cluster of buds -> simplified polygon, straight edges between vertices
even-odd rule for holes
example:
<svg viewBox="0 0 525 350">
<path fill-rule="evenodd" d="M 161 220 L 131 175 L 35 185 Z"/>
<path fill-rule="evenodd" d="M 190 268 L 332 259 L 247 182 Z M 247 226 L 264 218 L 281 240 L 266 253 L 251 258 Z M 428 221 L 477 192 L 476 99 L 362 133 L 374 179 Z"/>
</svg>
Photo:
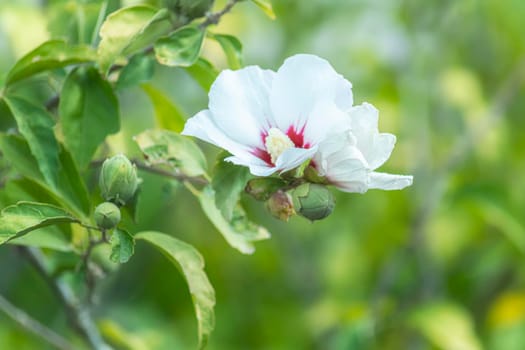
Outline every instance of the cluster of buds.
<svg viewBox="0 0 525 350">
<path fill-rule="evenodd" d="M 133 199 L 134 196 L 140 183 L 140 179 L 138 178 L 136 168 L 129 160 L 126 156 L 120 154 L 105 160 L 102 166 L 99 178 L 99 185 L 102 197 L 107 201 L 97 206 L 94 213 L 94 218 L 98 227 L 105 230 L 111 229 L 117 226 L 121 218 L 120 208 Z"/>
<path fill-rule="evenodd" d="M 324 184 L 305 182 L 304 179 L 297 181 L 298 179 L 288 182 L 284 179 L 270 177 L 266 178 L 258 178 L 250 180 L 244 190 L 259 201 L 265 201 L 267 208 L 272 215 L 280 220 L 287 221 L 294 215 L 299 215 L 311 221 L 320 220 L 331 214 L 335 206 L 335 198 Z"/>
</svg>

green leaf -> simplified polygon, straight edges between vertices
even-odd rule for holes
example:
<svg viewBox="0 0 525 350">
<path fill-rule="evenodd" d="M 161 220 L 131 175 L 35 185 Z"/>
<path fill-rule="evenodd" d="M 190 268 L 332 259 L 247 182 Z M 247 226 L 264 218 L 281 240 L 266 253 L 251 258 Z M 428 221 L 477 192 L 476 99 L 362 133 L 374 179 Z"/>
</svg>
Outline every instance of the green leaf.
<svg viewBox="0 0 525 350">
<path fill-rule="evenodd" d="M 274 20 L 276 17 L 275 13 L 274 13 L 272 5 L 270 0 L 252 0 L 270 19 Z"/>
<path fill-rule="evenodd" d="M 91 204 L 90 197 L 85 184 L 84 180 L 81 176 L 71 154 L 61 145 L 59 157 L 60 164 L 58 192 L 63 202 L 64 202 L 73 210 L 79 210 L 84 214 L 89 216 L 91 209 Z"/>
<path fill-rule="evenodd" d="M 59 202 L 73 211 L 80 217 L 85 217 L 89 215 L 91 207 L 88 193 L 83 180 L 80 176 L 70 155 L 64 147 L 60 147 L 59 160 L 58 183 L 58 188 L 51 187 L 44 179 L 41 173 L 25 139 L 17 135 L 0 134 L 0 148 L 7 161 L 8 159 L 15 170 L 25 177 L 33 181 L 43 188 Z"/>
<path fill-rule="evenodd" d="M 219 73 L 211 63 L 203 58 L 199 57 L 194 64 L 190 66 L 185 68 L 185 69 L 192 78 L 207 92 L 210 90 L 211 86 L 217 77 Z"/>
<path fill-rule="evenodd" d="M 156 40 L 160 36 L 166 33 L 170 29 L 171 25 L 169 21 L 169 13 L 165 8 L 158 11 L 154 7 L 138 5 L 123 8 L 110 14 L 102 25 L 100 31 L 101 40 L 98 49 L 99 63 L 102 71 L 106 73 L 113 62 L 121 55 L 128 55 L 136 51 L 145 47 Z"/>
<path fill-rule="evenodd" d="M 113 233 L 110 240 L 111 246 L 111 251 L 110 260 L 116 263 L 126 263 L 131 257 L 134 253 L 135 242 L 133 237 L 127 230 L 116 228 Z"/>
<path fill-rule="evenodd" d="M 48 20 L 48 30 L 51 37 L 64 39 L 69 43 L 82 43 L 91 44 L 96 42 L 99 28 L 104 18 L 112 11 L 109 2 L 116 2 L 108 0 L 98 1 L 52 1 L 47 4 L 45 14 Z"/>
<path fill-rule="evenodd" d="M 469 314 L 464 310 L 453 304 L 446 302 L 440 302 L 426 305 L 418 309 L 410 318 L 410 323 L 417 329 L 433 344 L 437 347 L 444 350 L 454 350 L 458 349 L 467 350 L 482 350 L 481 343 L 475 333 L 473 320 Z"/>
<path fill-rule="evenodd" d="M 53 128 L 55 123 L 47 111 L 36 105 L 22 98 L 13 96 L 6 96 L 5 100 L 17 123 L 20 132 L 28 142 L 29 147 L 37 162 L 39 168 L 47 183 L 53 187 L 57 186 L 57 180 L 59 164 L 58 156 L 59 150 L 58 143 L 55 137 Z"/>
<path fill-rule="evenodd" d="M 7 243 L 11 244 L 31 246 L 43 248 L 47 248 L 60 251 L 72 251 L 73 248 L 70 242 L 70 225 L 61 225 L 59 226 L 51 226 L 45 227 L 35 230 L 33 234 L 21 236 L 13 239 Z M 26 178 L 16 178 L 6 182 L 0 194 L 0 207 L 3 208 L 21 201 L 42 202 L 53 205 L 57 203 L 44 189 L 34 182 Z"/>
<path fill-rule="evenodd" d="M 81 170 L 86 168 L 96 150 L 108 135 L 118 132 L 120 127 L 118 100 L 110 84 L 100 76 L 99 72 L 93 67 L 78 67 L 69 74 L 63 85 L 59 107 L 59 112 L 65 144 Z"/>
<path fill-rule="evenodd" d="M 171 130 L 177 132 L 181 132 L 185 123 L 184 113 L 162 92 L 154 87 L 150 84 L 144 84 L 141 86 L 152 102 L 158 127 L 162 129 Z"/>
<path fill-rule="evenodd" d="M 2 152 L 2 156 L 10 162 L 13 168 L 23 176 L 32 180 L 49 189 L 51 188 L 45 181 L 38 167 L 36 160 L 33 155 L 32 155 L 26 140 L 19 135 L 0 133 L 0 148 Z"/>
<path fill-rule="evenodd" d="M 96 53 L 90 47 L 81 45 L 71 45 L 61 40 L 52 40 L 44 43 L 20 59 L 9 72 L 6 79 L 6 85 L 11 84 L 23 79 L 44 71 L 58 68 L 73 64 L 94 61 L 96 60 Z"/>
<path fill-rule="evenodd" d="M 227 221 L 215 204 L 215 193 L 211 186 L 206 186 L 198 196 L 201 206 L 203 210 L 210 220 L 223 236 L 230 245 L 244 254 L 252 254 L 255 250 L 252 242 L 270 238 L 269 232 L 264 228 L 256 225 L 248 221 L 242 209 L 238 207 L 233 211 L 232 221 Z"/>
<path fill-rule="evenodd" d="M 135 240 L 143 240 L 151 244 L 158 249 L 171 261 L 179 268 L 187 281 L 192 298 L 198 323 L 199 341 L 199 349 L 204 348 L 214 327 L 215 321 L 214 311 L 215 301 L 215 292 L 204 270 L 204 260 L 197 250 L 190 245 L 160 232 L 146 231 L 135 235 Z"/>
<path fill-rule="evenodd" d="M 31 235 L 25 235 L 11 239 L 6 243 L 10 244 L 42 248 L 45 248 L 65 252 L 73 252 L 73 247 L 70 240 L 58 226 L 48 226 L 34 230 Z"/>
<path fill-rule="evenodd" d="M 6 207 L 0 212 L 0 245 L 10 240 L 19 237 L 39 228 L 60 223 L 74 223 L 79 221 L 69 213 L 58 207 L 43 203 L 29 202 L 19 202 L 18 204 Z"/>
<path fill-rule="evenodd" d="M 154 58 L 149 55 L 145 54 L 137 54 L 132 57 L 129 61 L 127 65 L 120 71 L 118 79 L 116 85 L 116 89 L 121 89 L 129 87 L 151 80 L 154 73 L 155 63 Z"/>
<path fill-rule="evenodd" d="M 215 40 L 219 43 L 226 55 L 227 60 L 229 68 L 234 69 L 239 69 L 243 67 L 242 58 L 242 44 L 235 36 L 222 34 L 210 34 L 209 37 Z"/>
<path fill-rule="evenodd" d="M 186 26 L 177 30 L 168 36 L 159 39 L 154 45 L 155 54 L 159 63 L 169 66 L 178 66 L 187 67 L 196 62 L 199 56 L 205 35 L 205 31 L 195 26 Z"/>
<path fill-rule="evenodd" d="M 243 190 L 247 182 L 251 177 L 251 175 L 248 168 L 236 165 L 223 160 L 228 154 L 225 152 L 219 156 L 216 164 L 213 178 L 212 179 L 212 186 L 215 192 L 215 201 L 217 208 L 220 208 L 222 214 L 228 221 L 232 219 L 233 211 L 239 200 L 240 194 Z"/>
<path fill-rule="evenodd" d="M 206 160 L 203 154 L 197 145 L 190 139 L 173 132 L 162 130 L 148 130 L 134 137 L 134 139 L 149 162 L 154 165 L 168 165 L 172 170 L 177 170 L 188 176 L 198 176 L 206 174 Z"/>
</svg>

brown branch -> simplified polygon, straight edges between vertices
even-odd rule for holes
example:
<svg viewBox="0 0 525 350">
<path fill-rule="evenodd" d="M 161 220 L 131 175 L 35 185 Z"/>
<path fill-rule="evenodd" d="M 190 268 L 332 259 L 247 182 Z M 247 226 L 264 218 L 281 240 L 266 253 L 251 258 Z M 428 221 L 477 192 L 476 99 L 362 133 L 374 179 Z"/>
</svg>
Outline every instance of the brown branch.
<svg viewBox="0 0 525 350">
<path fill-rule="evenodd" d="M 229 13 L 236 4 L 242 0 L 230 0 L 225 6 L 222 10 L 212 13 L 207 14 L 206 16 L 206 20 L 202 22 L 199 26 L 199 27 L 203 29 L 209 26 L 210 25 L 217 25 L 220 21 L 221 17 L 226 14 Z"/>
</svg>

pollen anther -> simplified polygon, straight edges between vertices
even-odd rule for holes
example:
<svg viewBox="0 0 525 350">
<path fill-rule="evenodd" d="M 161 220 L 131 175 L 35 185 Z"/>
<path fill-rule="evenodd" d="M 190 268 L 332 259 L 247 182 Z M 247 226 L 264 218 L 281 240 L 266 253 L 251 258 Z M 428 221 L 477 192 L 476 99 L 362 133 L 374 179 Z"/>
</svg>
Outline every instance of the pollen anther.
<svg viewBox="0 0 525 350">
<path fill-rule="evenodd" d="M 265 144 L 267 152 L 270 154 L 272 163 L 276 163 L 278 157 L 286 150 L 290 148 L 294 147 L 294 144 L 289 137 L 280 130 L 276 128 L 270 128 L 267 135 L 265 139 Z"/>
</svg>

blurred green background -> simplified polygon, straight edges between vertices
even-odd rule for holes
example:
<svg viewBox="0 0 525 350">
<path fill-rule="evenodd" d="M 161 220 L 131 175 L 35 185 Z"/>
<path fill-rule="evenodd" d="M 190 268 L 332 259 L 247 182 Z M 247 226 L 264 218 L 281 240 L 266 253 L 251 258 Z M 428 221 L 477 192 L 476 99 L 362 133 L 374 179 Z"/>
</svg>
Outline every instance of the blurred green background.
<svg viewBox="0 0 525 350">
<path fill-rule="evenodd" d="M 202 213 L 196 200 L 177 184 L 145 173 L 138 223 L 134 230 L 151 229 L 167 232 L 194 245 L 205 256 L 207 273 L 217 292 L 216 327 L 208 349 L 370 349 L 519 350 L 525 347 L 525 0 L 308 0 L 273 0 L 277 19 L 273 22 L 249 1 L 239 3 L 212 31 L 237 35 L 244 45 L 245 64 L 277 69 L 286 57 L 300 52 L 313 53 L 330 60 L 336 70 L 353 82 L 355 103 L 370 102 L 380 109 L 380 130 L 398 135 L 397 147 L 382 171 L 414 175 L 413 187 L 395 192 L 370 191 L 364 195 L 337 193 L 337 208 L 329 218 L 313 224 L 297 217 L 286 223 L 273 219 L 260 203 L 244 198 L 252 219 L 270 229 L 273 239 L 258 243 L 255 255 L 245 257 L 227 245 Z M 105 333 L 125 339 L 124 349 L 183 349 L 195 347 L 196 328 L 192 305 L 184 281 L 163 256 L 140 244 L 135 257 L 103 282 L 97 313 Z M 0 1 L 0 72 L 4 73 L 22 55 L 35 46 L 100 6 L 98 1 Z M 10 245 L 0 247 L 0 293 L 60 333 L 67 334 L 65 316 L 47 286 Z M 130 137 L 155 124 L 149 99 L 140 88 L 130 88 L 119 95 L 124 129 L 108 141 L 112 151 L 136 155 L 140 154 Z M 165 92 L 189 117 L 207 106 L 207 95 L 183 70 L 157 66 L 153 85 Z M 44 345 L 0 313 L 0 349 L 45 349 Z M 207 41 L 202 54 L 220 68 L 227 66 L 224 55 L 214 43 Z M 212 161 L 219 150 L 201 143 Z M 226 1 L 217 1 L 216 8 L 221 8 Z M 122 1 L 130 5 L 140 1 Z"/>
</svg>

